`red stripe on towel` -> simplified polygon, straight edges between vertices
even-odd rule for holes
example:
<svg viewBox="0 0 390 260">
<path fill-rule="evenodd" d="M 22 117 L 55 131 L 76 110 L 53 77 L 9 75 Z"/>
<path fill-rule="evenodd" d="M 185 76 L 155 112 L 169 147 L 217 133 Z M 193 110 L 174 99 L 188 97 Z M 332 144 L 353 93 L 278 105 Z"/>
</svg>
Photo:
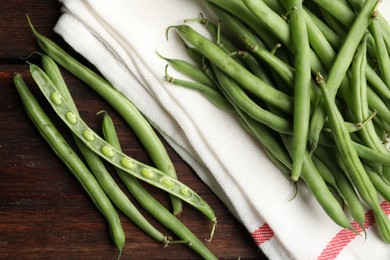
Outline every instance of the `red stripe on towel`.
<svg viewBox="0 0 390 260">
<path fill-rule="evenodd" d="M 251 234 L 257 246 L 258 246 L 265 242 L 269 240 L 274 236 L 274 232 L 273 231 L 268 224 L 265 224 L 256 230 Z"/>
<path fill-rule="evenodd" d="M 340 253 L 350 242 L 356 238 L 357 234 L 352 231 L 348 229 L 342 229 L 329 243 L 318 258 L 318 260 L 328 260 L 335 259 Z M 366 217 L 364 225 L 365 229 L 371 227 L 375 222 L 373 214 L 371 210 L 366 213 Z M 381 206 L 387 216 L 390 214 L 390 203 L 385 201 L 385 202 L 381 203 Z M 363 230 L 357 222 L 353 221 L 351 224 L 357 231 L 362 232 Z"/>
</svg>

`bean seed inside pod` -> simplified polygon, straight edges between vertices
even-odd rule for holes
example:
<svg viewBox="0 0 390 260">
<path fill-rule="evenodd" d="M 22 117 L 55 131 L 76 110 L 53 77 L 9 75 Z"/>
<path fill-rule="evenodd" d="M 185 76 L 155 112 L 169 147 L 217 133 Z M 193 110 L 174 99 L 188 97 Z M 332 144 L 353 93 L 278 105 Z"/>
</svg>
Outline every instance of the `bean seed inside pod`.
<svg viewBox="0 0 390 260">
<path fill-rule="evenodd" d="M 180 190 L 180 192 L 183 196 L 188 197 L 191 195 L 191 194 L 188 188 L 184 187 L 183 186 Z"/>
<path fill-rule="evenodd" d="M 154 177 L 154 173 L 150 170 L 146 168 L 143 168 L 141 171 L 142 176 L 146 177 L 144 178 L 152 179 Z"/>
<path fill-rule="evenodd" d="M 94 141 L 96 138 L 94 134 L 89 130 L 84 130 L 82 134 L 85 139 L 89 141 Z"/>
<path fill-rule="evenodd" d="M 161 185 L 162 183 L 165 187 L 170 188 L 174 187 L 175 183 L 174 182 L 171 178 L 167 177 L 163 177 L 160 182 L 161 182 Z"/>
<path fill-rule="evenodd" d="M 126 158 L 124 158 L 120 161 L 121 163 L 121 165 L 128 169 L 133 169 L 135 166 L 135 164 L 130 160 Z"/>
<path fill-rule="evenodd" d="M 62 104 L 63 100 L 61 96 L 58 94 L 60 93 L 54 92 L 50 95 L 50 98 L 54 104 L 58 105 Z"/>
<path fill-rule="evenodd" d="M 76 115 L 72 112 L 68 111 L 70 112 L 67 112 L 65 116 L 68 122 L 70 122 L 72 124 L 76 124 L 78 120 Z"/>
<path fill-rule="evenodd" d="M 106 146 L 104 146 L 101 148 L 101 152 L 106 156 L 112 158 L 110 157 L 114 157 L 115 153 L 113 149 L 108 146 L 104 145 Z"/>
</svg>

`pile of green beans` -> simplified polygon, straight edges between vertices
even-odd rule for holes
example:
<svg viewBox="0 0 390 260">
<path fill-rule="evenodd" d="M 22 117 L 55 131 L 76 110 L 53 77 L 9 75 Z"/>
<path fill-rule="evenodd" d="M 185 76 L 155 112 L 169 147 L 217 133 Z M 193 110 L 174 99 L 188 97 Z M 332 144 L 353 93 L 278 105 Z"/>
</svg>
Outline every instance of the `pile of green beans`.
<svg viewBox="0 0 390 260">
<path fill-rule="evenodd" d="M 218 19 L 216 23 L 202 15 L 198 18 L 185 19 L 183 24 L 168 27 L 167 34 L 172 30 L 178 34 L 186 48 L 189 59 L 185 61 L 160 56 L 176 70 L 188 78 L 184 79 L 173 78 L 165 71 L 165 79 L 173 84 L 197 90 L 219 108 L 235 116 L 243 127 L 257 140 L 270 159 L 291 182 L 303 181 L 329 217 L 339 226 L 353 230 L 351 223 L 354 219 L 364 230 L 365 214 L 368 209 L 373 211 L 379 235 L 385 243 L 390 243 L 390 222 L 379 203 L 390 198 L 390 153 L 388 147 L 388 135 L 390 128 L 390 26 L 377 10 L 380 0 L 336 0 L 332 1 L 314 0 L 310 1 L 292 0 L 204 0 Z M 207 33 L 201 34 L 190 25 L 198 21 L 207 29 Z M 197 66 L 196 70 L 189 70 L 189 66 Z"/>
<path fill-rule="evenodd" d="M 82 158 L 73 150 L 68 142 L 60 133 L 27 87 L 20 73 L 15 73 L 14 82 L 27 113 L 43 137 L 49 144 L 53 150 L 78 180 L 97 207 L 107 220 L 113 240 L 119 251 L 120 258 L 126 239 L 116 208 L 126 215 L 131 221 L 153 239 L 166 246 L 170 244 L 185 244 L 205 259 L 217 259 L 204 243 L 175 216 L 182 212 L 182 202 L 186 202 L 196 208 L 211 221 L 211 228 L 210 235 L 206 240 L 211 241 L 216 228 L 217 218 L 212 208 L 192 189 L 178 180 L 172 163 L 165 148 L 149 123 L 131 102 L 123 96 L 103 78 L 79 62 L 67 53 L 54 42 L 40 34 L 36 31 L 29 20 L 30 25 L 35 36 L 44 53 L 36 52 L 41 58 L 41 67 L 29 62 L 30 75 L 57 115 L 68 127 Z M 140 139 L 156 166 L 148 165 L 126 155 L 121 149 L 112 119 L 105 111 L 97 111 L 98 115 L 103 113 L 102 128 L 103 138 L 83 121 L 60 70 L 59 64 L 63 66 L 86 83 L 107 100 L 133 129 Z M 136 200 L 157 220 L 176 235 L 176 240 L 160 231 L 146 219 L 120 188 L 106 167 L 104 162 L 111 164 L 115 167 L 119 176 Z M 170 195 L 172 204 L 172 212 L 153 197 L 143 186 L 143 182 L 154 186 Z"/>
</svg>

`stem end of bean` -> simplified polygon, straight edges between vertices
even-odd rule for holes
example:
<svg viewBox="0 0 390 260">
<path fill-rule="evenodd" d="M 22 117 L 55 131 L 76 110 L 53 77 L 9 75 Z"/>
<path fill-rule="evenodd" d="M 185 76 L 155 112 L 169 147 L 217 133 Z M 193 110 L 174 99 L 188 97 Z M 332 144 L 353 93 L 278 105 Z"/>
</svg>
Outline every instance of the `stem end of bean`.
<svg viewBox="0 0 390 260">
<path fill-rule="evenodd" d="M 206 239 L 207 242 L 211 242 L 212 239 L 215 233 L 217 224 L 217 219 L 213 219 L 211 222 L 211 231 L 208 239 Z"/>
</svg>

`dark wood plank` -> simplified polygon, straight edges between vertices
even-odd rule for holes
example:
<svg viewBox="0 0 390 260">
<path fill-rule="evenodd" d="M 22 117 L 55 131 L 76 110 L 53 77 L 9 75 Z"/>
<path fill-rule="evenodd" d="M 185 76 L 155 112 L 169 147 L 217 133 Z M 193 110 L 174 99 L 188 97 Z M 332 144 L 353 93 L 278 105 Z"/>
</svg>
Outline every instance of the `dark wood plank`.
<svg viewBox="0 0 390 260">
<path fill-rule="evenodd" d="M 26 13 L 30 16 L 38 30 L 43 33 L 47 34 L 51 37 L 55 37 L 56 40 L 61 38 L 55 34 L 52 29 L 61 13 L 61 2 L 52 0 L 48 1 L 39 0 L 35 1 L 13 0 L 2 4 L 0 10 L 0 59 L 18 59 L 22 56 L 25 56 L 36 49 L 36 44 L 32 41 L 33 37 L 27 22 Z"/>
<path fill-rule="evenodd" d="M 50 108 L 37 90 L 28 74 L 27 65 L 20 58 L 38 49 L 26 21 L 27 12 L 38 30 L 81 59 L 52 30 L 60 14 L 61 4 L 57 1 L 38 1 L 13 0 L 3 4 L 0 11 L 0 164 L 0 259 L 16 259 L 27 258 L 38 259 L 90 258 L 97 259 L 114 259 L 117 253 L 108 233 L 108 228 L 103 218 L 76 180 L 46 144 L 26 115 L 12 82 L 14 71 L 21 72 L 34 93 L 48 112 Z M 187 164 L 164 142 L 177 170 L 179 178 L 199 193 L 214 208 L 219 219 L 217 232 L 212 242 L 206 245 L 221 259 L 264 259 L 244 227 L 239 223 L 211 190 L 201 181 Z M 99 132 L 101 120 L 95 113 L 102 109 L 109 111 L 117 126 L 119 135 L 126 153 L 146 163 L 152 163 L 132 131 L 108 104 L 85 85 L 64 71 L 65 77 L 83 118 L 95 129 Z M 120 213 L 127 239 L 122 259 L 198 259 L 197 255 L 184 245 L 171 245 L 165 248 L 148 237 Z M 184 211 L 180 218 L 199 238 L 207 238 L 210 224 L 203 216 L 190 206 L 185 206 Z M 163 204 L 169 207 L 169 202 L 166 195 L 152 187 L 146 186 Z M 55 116 L 49 111 L 49 114 L 67 138 L 71 140 L 70 135 Z M 170 232 L 141 209 L 151 222 L 167 233 Z M 115 179 L 120 183 L 119 178 L 114 174 Z M 39 61 L 33 57 L 34 63 Z"/>
</svg>

